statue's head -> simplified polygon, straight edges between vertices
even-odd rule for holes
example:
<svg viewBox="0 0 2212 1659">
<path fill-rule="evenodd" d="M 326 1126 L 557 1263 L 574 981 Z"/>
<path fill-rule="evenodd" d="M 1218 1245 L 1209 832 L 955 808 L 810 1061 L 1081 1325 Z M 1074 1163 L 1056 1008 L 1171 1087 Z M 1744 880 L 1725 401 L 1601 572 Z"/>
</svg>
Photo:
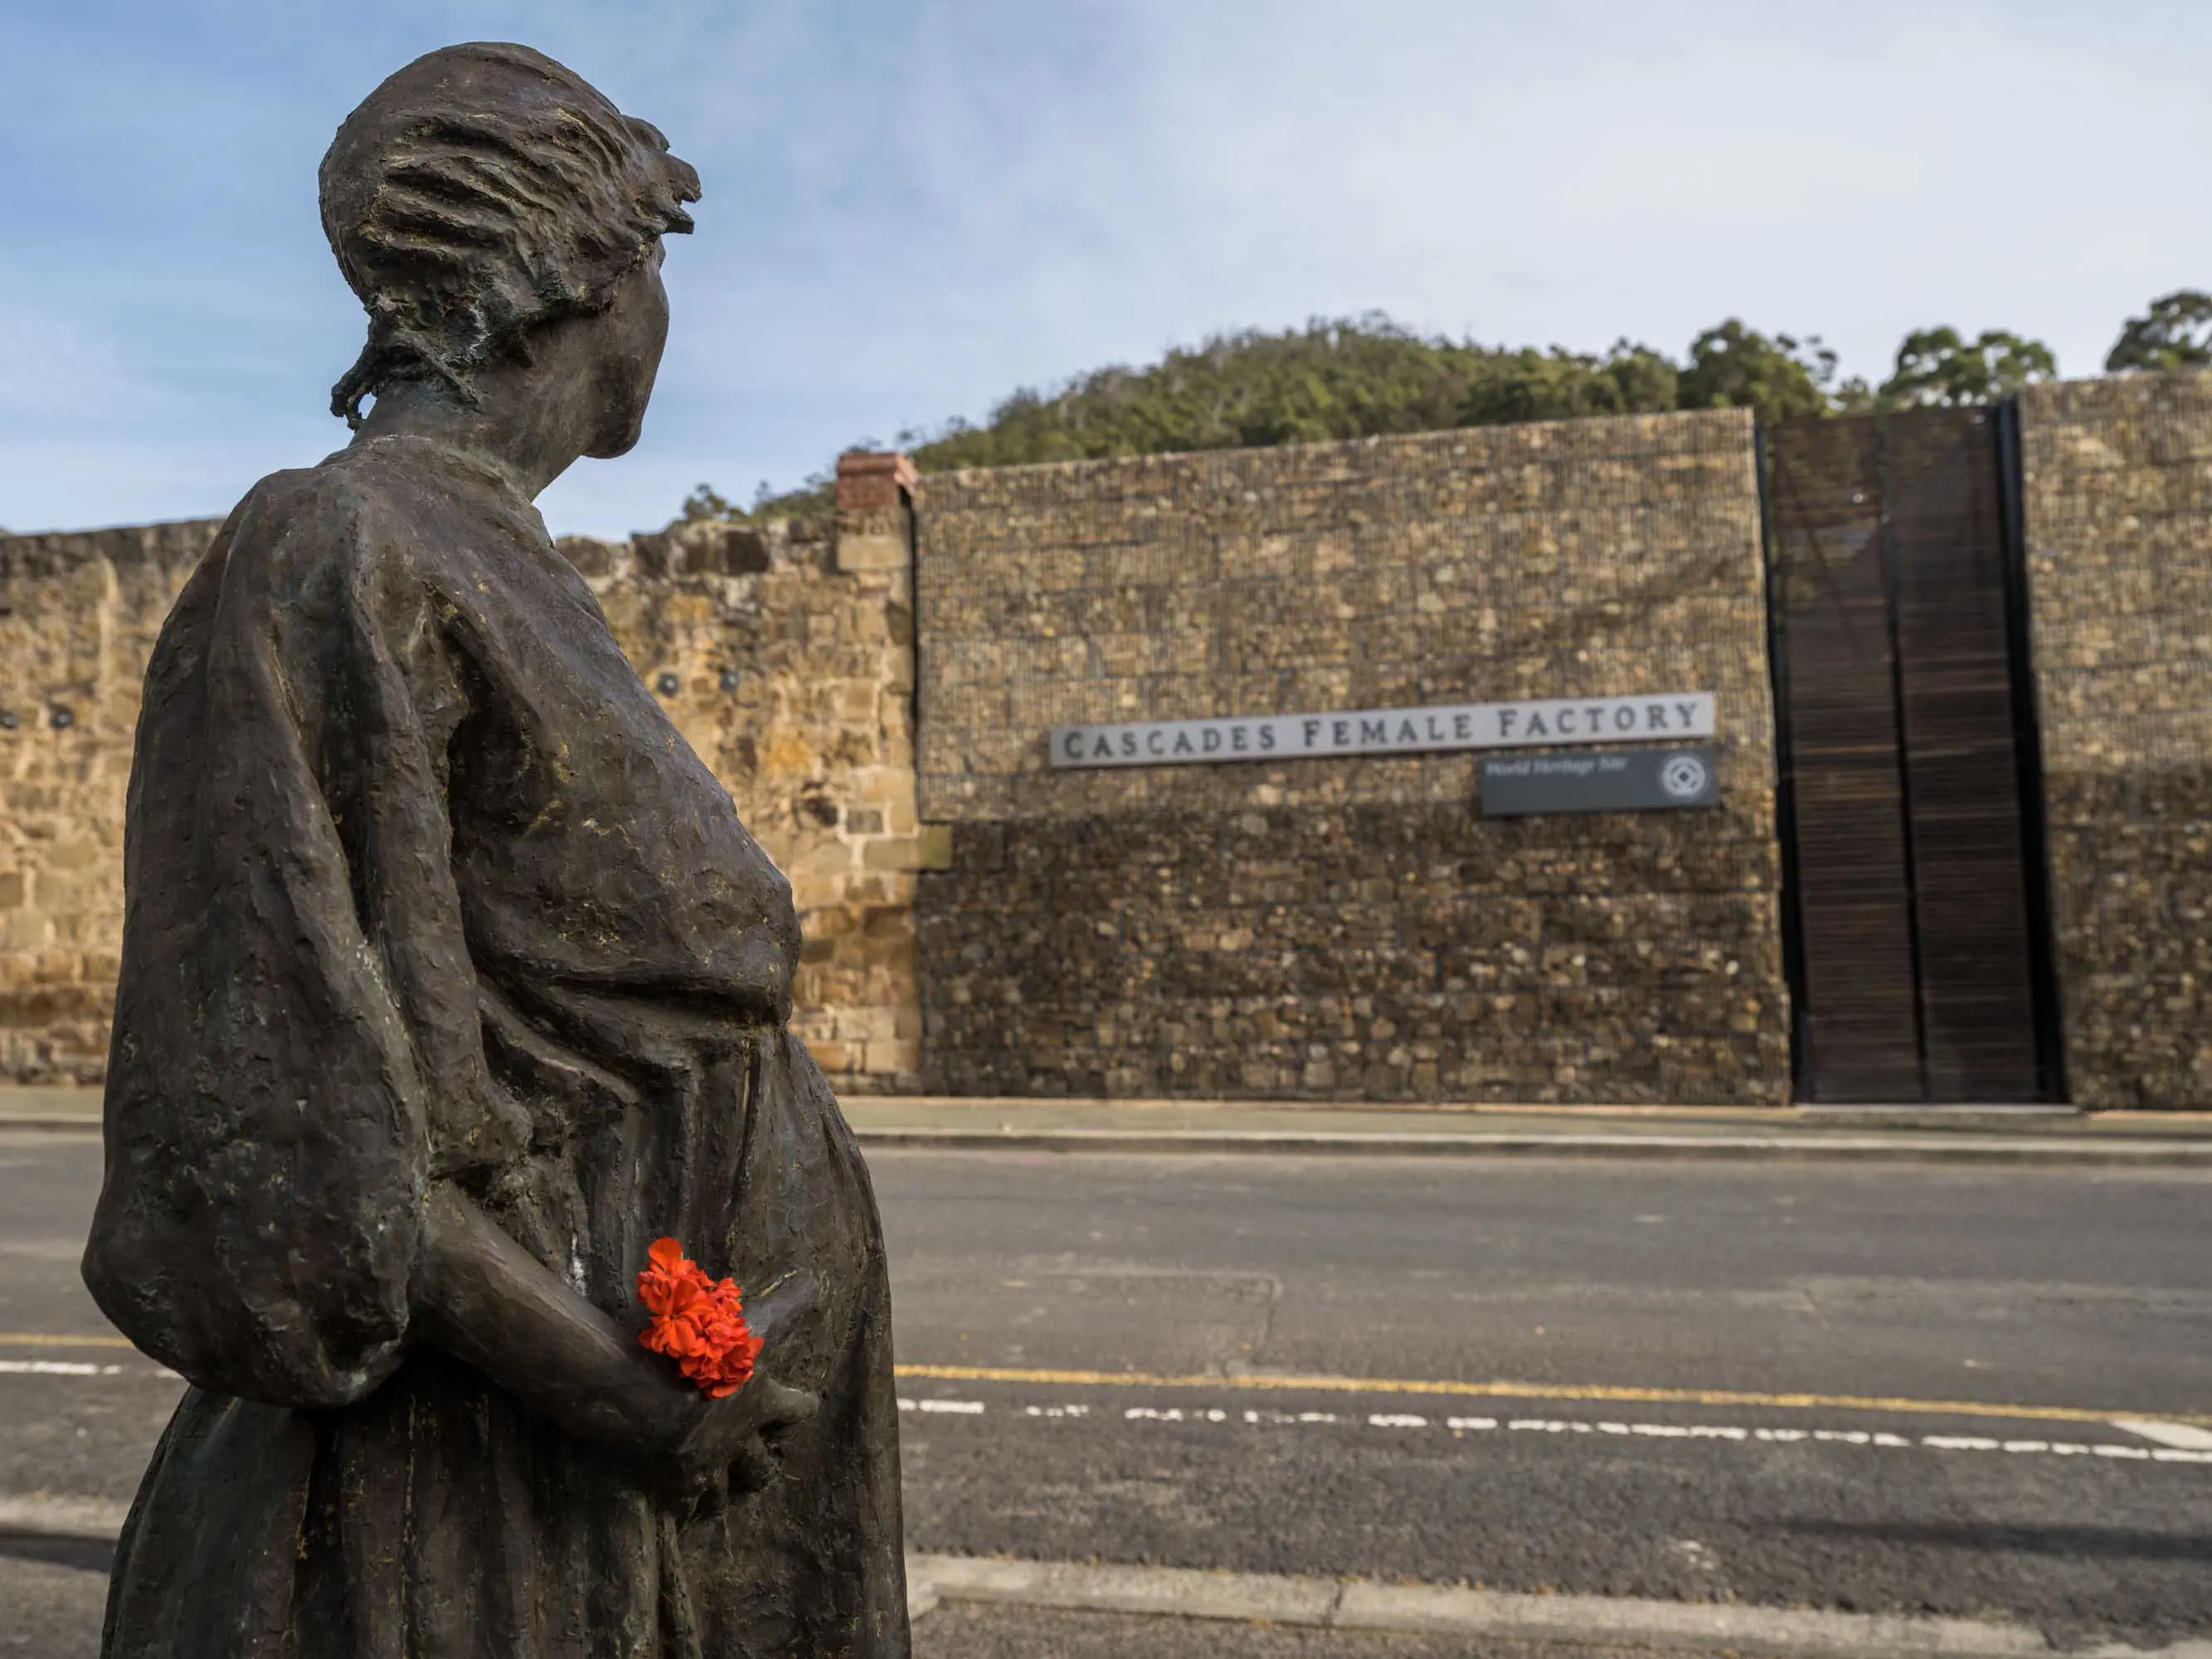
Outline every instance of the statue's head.
<svg viewBox="0 0 2212 1659">
<path fill-rule="evenodd" d="M 605 435 L 591 453 L 617 454 L 635 441 L 666 333 L 666 299 L 658 275 L 662 236 L 693 228 L 684 204 L 700 199 L 699 178 L 652 125 L 627 116 L 565 66 L 522 46 L 483 42 L 444 48 L 416 60 L 382 82 L 342 125 L 319 169 L 321 213 L 328 238 L 346 279 L 369 313 L 368 340 L 358 361 L 333 389 L 332 410 L 358 427 L 362 401 L 408 380 L 436 382 L 471 403 L 476 373 L 501 354 L 528 354 L 534 333 L 580 317 L 598 318 L 604 360 L 591 394 L 606 405 Z"/>
</svg>

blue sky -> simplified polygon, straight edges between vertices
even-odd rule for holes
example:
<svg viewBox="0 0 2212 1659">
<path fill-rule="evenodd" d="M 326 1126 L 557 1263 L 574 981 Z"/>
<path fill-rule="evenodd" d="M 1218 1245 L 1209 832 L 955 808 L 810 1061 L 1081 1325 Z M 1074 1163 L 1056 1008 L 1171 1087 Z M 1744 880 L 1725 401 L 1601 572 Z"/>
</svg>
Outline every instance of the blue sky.
<svg viewBox="0 0 2212 1659">
<path fill-rule="evenodd" d="M 2069 375 L 2095 373 L 2121 320 L 2156 293 L 2212 283 L 2212 211 L 2203 189 L 2212 69 L 2212 5 L 1736 0 L 972 0 L 473 3 L 11 0 L 0 15 L 0 524 L 21 531 L 221 514 L 264 471 L 313 461 L 343 441 L 327 392 L 357 350 L 362 319 L 321 241 L 314 168 L 339 119 L 385 73 L 423 50 L 463 39 L 519 39 L 553 53 L 664 131 L 706 179 L 699 234 L 670 250 L 676 331 L 643 444 L 621 463 L 580 463 L 543 501 L 555 529 L 614 533 L 659 526 L 702 479 L 735 496 L 798 482 L 850 442 L 985 412 L 1004 393 L 1230 329 L 1382 309 L 1425 331 L 1598 349 L 1624 334 L 1676 353 L 1723 316 L 1825 337 L 1852 371 L 1879 380 L 1900 336 L 1914 325 L 2008 326 L 2046 339 Z"/>
</svg>

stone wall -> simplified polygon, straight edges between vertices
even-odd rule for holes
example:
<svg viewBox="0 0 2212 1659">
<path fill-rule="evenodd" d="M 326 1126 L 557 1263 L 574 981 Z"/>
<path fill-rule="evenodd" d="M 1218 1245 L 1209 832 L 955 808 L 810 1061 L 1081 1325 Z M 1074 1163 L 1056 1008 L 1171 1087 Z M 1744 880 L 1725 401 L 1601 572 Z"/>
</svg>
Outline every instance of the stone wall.
<svg viewBox="0 0 2212 1659">
<path fill-rule="evenodd" d="M 625 649 L 793 883 L 806 938 L 797 1023 L 841 1086 L 1022 1094 L 1293 1095 L 1316 1098 L 1779 1102 L 1789 1091 L 1755 471 L 1747 417 L 1729 412 L 1498 428 L 1338 445 L 933 476 L 916 527 L 912 473 L 900 457 L 848 457 L 836 520 L 563 544 L 598 590 Z M 2071 1098 L 2089 1107 L 2212 1105 L 2212 377 L 2158 376 L 2037 387 L 2021 401 L 2026 527 L 2057 945 Z M 92 1080 L 102 1068 L 119 928 L 122 807 L 143 667 L 162 617 L 214 526 L 197 523 L 0 539 L 0 1081 Z M 1723 811 L 1483 821 L 1469 756 L 1050 773 L 1042 736 L 1055 723 L 1698 689 L 1720 693 Z"/>
<path fill-rule="evenodd" d="M 842 1089 L 910 1086 L 918 1069 L 919 1008 L 914 988 L 913 897 L 917 869 L 946 838 L 917 823 L 912 763 L 912 619 L 908 476 L 866 471 L 871 458 L 854 458 L 838 517 L 750 528 L 708 523 L 616 544 L 568 538 L 561 544 L 597 590 L 617 639 L 680 729 L 730 789 L 743 818 L 793 882 L 805 939 L 794 1024 Z M 0 538 L 0 1081 L 93 1081 L 102 1072 L 121 922 L 120 853 L 124 794 L 143 669 L 161 620 L 215 526 L 199 523 L 64 536 Z"/>
<path fill-rule="evenodd" d="M 597 590 L 616 636 L 689 742 L 730 790 L 741 817 L 792 882 L 805 939 L 793 1022 L 834 1083 L 846 1091 L 912 1086 L 919 1067 L 920 1014 L 915 989 L 914 902 L 917 871 L 946 837 L 917 822 L 913 764 L 913 636 L 909 508 L 901 490 L 884 502 L 860 488 L 845 491 L 855 505 L 830 520 L 781 520 L 759 529 L 702 524 L 618 545 L 568 539 L 562 544 Z"/>
<path fill-rule="evenodd" d="M 2212 375 L 2148 375 L 2034 387 L 2021 401 L 2026 545 L 2045 774 L 2051 909 L 2070 1099 L 2086 1108 L 2212 1108 Z"/>
<path fill-rule="evenodd" d="M 143 672 L 163 617 L 217 525 L 197 521 L 74 534 L 0 537 L 0 1081 L 70 1082 L 95 1080 L 104 1069 L 121 929 L 121 866 L 124 804 Z"/>
<path fill-rule="evenodd" d="M 1282 1096 L 1382 1100 L 1784 1102 L 1790 1088 L 1756 469 L 1749 416 L 1717 413 L 1522 426 L 1335 444 L 932 476 L 918 520 L 922 814 L 953 825 L 951 868 L 922 877 L 918 924 L 926 1085 L 957 1093 Z M 1061 724 L 1700 689 L 1719 694 L 1721 811 L 1484 821 L 1470 755 L 1063 772 L 1046 769 L 1045 731 Z"/>
</svg>

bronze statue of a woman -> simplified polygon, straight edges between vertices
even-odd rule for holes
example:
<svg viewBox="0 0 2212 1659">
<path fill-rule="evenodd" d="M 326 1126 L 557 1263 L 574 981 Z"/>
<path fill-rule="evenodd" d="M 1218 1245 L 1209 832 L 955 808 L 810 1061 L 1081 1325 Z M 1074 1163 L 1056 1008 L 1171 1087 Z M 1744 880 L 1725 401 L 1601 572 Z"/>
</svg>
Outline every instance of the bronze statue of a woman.
<svg viewBox="0 0 2212 1659">
<path fill-rule="evenodd" d="M 84 1273 L 115 1324 L 191 1382 L 149 1471 L 119 1546 L 104 1641 L 112 1659 L 690 1659 L 906 1653 L 895 1409 L 884 1251 L 866 1172 L 825 1082 L 787 1024 L 799 935 L 788 888 L 616 646 L 592 592 L 555 550 L 532 499 L 579 457 L 618 457 L 636 441 L 667 330 L 661 238 L 690 228 L 696 173 L 568 70 L 525 47 L 474 44 L 434 52 L 394 74 L 345 122 L 321 167 L 321 210 L 332 249 L 371 318 L 367 347 L 333 397 L 357 435 L 320 465 L 264 478 L 233 512 L 167 620 L 149 671 L 127 811 L 125 939 L 106 1101 L 106 1172 Z M 636 1277 L 662 1235 L 742 1286 L 765 1348 L 751 1382 L 713 1400 L 640 1345 Z"/>
</svg>

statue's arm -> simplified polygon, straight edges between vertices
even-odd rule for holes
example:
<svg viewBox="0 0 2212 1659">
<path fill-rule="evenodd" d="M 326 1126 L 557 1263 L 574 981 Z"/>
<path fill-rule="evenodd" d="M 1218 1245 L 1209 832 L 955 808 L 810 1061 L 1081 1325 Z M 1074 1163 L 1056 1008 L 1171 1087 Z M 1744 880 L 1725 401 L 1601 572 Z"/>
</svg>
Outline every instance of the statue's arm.
<svg viewBox="0 0 2212 1659">
<path fill-rule="evenodd" d="M 472 1200 L 448 1183 L 435 1184 L 426 1206 L 412 1294 L 415 1329 L 572 1435 L 637 1457 L 673 1453 L 701 1415 L 702 1397 L 507 1234 Z"/>
<path fill-rule="evenodd" d="M 814 1397 L 757 1376 L 731 1396 L 710 1401 L 516 1243 L 465 1193 L 440 1182 L 427 1202 L 412 1298 L 416 1334 L 467 1364 L 564 1431 L 651 1466 L 660 1490 L 683 1505 L 712 1500 L 733 1475 L 741 1486 L 760 1485 L 769 1467 L 763 1435 L 807 1419 L 817 1409 Z"/>
</svg>

